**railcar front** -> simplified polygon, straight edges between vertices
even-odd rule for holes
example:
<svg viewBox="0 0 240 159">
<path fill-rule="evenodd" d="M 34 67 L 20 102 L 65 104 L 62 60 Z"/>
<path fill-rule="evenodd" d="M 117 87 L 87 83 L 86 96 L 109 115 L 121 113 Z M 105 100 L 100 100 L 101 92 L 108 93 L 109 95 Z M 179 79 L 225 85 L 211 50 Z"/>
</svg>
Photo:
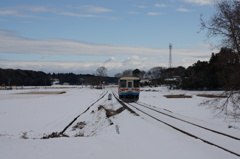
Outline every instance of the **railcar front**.
<svg viewBox="0 0 240 159">
<path fill-rule="evenodd" d="M 119 98 L 122 100 L 130 102 L 137 101 L 139 99 L 140 91 L 139 85 L 140 81 L 140 78 L 136 77 L 133 77 L 129 76 L 130 77 L 121 77 L 118 82 L 118 90 Z"/>
</svg>

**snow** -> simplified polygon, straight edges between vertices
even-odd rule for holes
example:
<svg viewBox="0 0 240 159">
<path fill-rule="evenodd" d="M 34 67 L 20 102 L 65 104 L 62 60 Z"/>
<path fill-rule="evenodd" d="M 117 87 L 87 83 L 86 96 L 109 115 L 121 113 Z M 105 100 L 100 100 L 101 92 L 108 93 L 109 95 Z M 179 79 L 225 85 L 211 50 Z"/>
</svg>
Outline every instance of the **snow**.
<svg viewBox="0 0 240 159">
<path fill-rule="evenodd" d="M 91 159 L 121 159 L 125 158 L 152 159 L 160 158 L 177 159 L 198 159 L 207 158 L 211 159 L 215 158 L 220 159 L 234 159 L 238 157 L 208 144 L 185 135 L 163 124 L 154 121 L 143 116 L 137 116 L 125 110 L 119 114 L 110 117 L 106 117 L 106 109 L 118 110 L 121 106 L 114 98 L 108 101 L 108 94 L 102 99 L 96 102 L 96 100 L 107 92 L 116 91 L 117 88 L 108 88 L 100 90 L 78 87 L 69 88 L 65 87 L 60 88 L 54 87 L 52 89 L 10 90 L 0 90 L 0 158 L 5 159 L 13 159 L 17 158 L 32 159 L 50 159 L 54 158 L 61 159 L 65 158 L 72 159 L 80 158 Z M 146 92 L 147 88 L 143 88 L 141 92 L 139 102 L 146 103 L 154 106 L 159 109 L 164 109 L 172 112 L 176 115 L 195 122 L 203 124 L 234 135 L 239 136 L 240 123 L 219 118 L 215 118 L 213 113 L 205 107 L 198 106 L 205 98 L 196 96 L 200 92 L 192 91 L 169 90 L 164 87 L 158 87 Z M 41 138 L 54 132 L 61 132 L 77 115 L 81 116 L 63 133 L 70 137 L 65 137 L 45 139 Z M 168 99 L 163 96 L 169 94 L 181 94 L 192 95 L 194 98 L 174 99 Z M 34 92 L 36 91 L 42 92 L 55 91 L 65 91 L 65 94 L 17 94 L 24 92 Z M 229 129 L 228 125 L 234 125 L 235 129 Z M 213 92 L 203 92 L 207 94 Z M 105 109 L 101 109 L 102 105 Z"/>
</svg>

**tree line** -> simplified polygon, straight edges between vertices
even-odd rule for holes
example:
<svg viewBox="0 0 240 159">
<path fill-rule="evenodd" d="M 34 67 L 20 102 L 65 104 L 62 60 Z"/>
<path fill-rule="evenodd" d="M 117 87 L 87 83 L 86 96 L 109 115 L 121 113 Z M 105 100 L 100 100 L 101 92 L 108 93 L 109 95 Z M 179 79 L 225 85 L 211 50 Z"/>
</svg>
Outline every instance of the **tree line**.
<svg viewBox="0 0 240 159">
<path fill-rule="evenodd" d="M 14 69 L 4 69 L 0 68 L 0 86 L 50 86 L 55 79 L 59 80 L 58 84 L 81 85 L 87 85 L 98 86 L 100 82 L 100 75 L 98 74 L 94 75 L 88 74 L 84 74 L 64 73 L 45 73 L 41 71 L 26 70 Z M 103 81 L 108 84 L 109 83 L 117 83 L 117 78 L 113 77 L 109 77 L 103 76 L 105 77 L 101 77 L 101 81 Z"/>
<path fill-rule="evenodd" d="M 199 90 L 230 90 L 234 89 L 235 90 L 239 90 L 240 88 L 240 65 L 238 56 L 232 49 L 226 48 L 222 48 L 219 53 L 216 54 L 212 53 L 212 55 L 209 61 L 205 61 L 203 62 L 199 61 L 186 69 L 181 79 L 181 87 L 182 89 Z"/>
<path fill-rule="evenodd" d="M 14 86 L 12 85 L 21 86 L 40 86 L 51 85 L 50 75 L 40 71 L 23 70 L 17 69 L 18 70 L 10 69 L 4 69 L 0 68 L 0 85 L 3 86 Z"/>
<path fill-rule="evenodd" d="M 185 68 L 181 66 L 174 68 L 154 67 L 146 71 L 141 70 L 137 69 L 131 70 L 132 69 L 125 70 L 121 73 L 118 73 L 114 76 L 118 77 L 125 76 L 136 76 L 142 78 L 147 78 L 151 80 L 151 86 L 164 85 L 168 85 L 173 86 L 176 88 L 188 90 L 225 90 L 236 89 L 234 90 L 240 89 L 240 65 L 238 55 L 232 49 L 223 47 L 218 54 L 212 53 L 211 57 L 209 61 L 198 61 L 191 66 Z"/>
<path fill-rule="evenodd" d="M 198 61 L 191 66 L 185 68 L 181 66 L 174 68 L 154 67 L 146 71 L 138 69 L 129 69 L 125 70 L 121 73 L 117 73 L 114 77 L 107 77 L 107 71 L 105 67 L 99 67 L 96 71 L 96 75 L 86 74 L 62 73 L 56 73 L 48 74 L 40 71 L 5 69 L 0 68 L 0 85 L 4 85 L 9 86 L 9 85 L 24 86 L 48 86 L 52 84 L 53 79 L 58 79 L 60 84 L 80 85 L 84 84 L 86 85 L 99 86 L 104 83 L 105 84 L 113 83 L 117 85 L 118 78 L 122 76 L 134 76 L 138 77 L 142 79 L 145 78 L 149 79 L 152 83 L 147 83 L 147 85 L 155 86 L 160 85 L 171 85 L 177 88 L 189 90 L 211 90 L 240 89 L 240 64 L 239 59 L 237 55 L 232 49 L 226 48 L 222 48 L 219 53 L 215 54 L 213 52 L 209 61 Z"/>
</svg>

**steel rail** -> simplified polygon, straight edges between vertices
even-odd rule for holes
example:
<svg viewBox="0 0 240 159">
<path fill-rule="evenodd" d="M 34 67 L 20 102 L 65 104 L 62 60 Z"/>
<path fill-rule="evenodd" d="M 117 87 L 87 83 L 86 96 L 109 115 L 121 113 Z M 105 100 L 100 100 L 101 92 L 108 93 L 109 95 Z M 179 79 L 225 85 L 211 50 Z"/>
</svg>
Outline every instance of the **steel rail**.
<svg viewBox="0 0 240 159">
<path fill-rule="evenodd" d="M 240 140 L 240 138 L 224 133 L 219 131 L 208 128 L 205 127 L 194 123 L 180 118 L 176 117 L 172 115 L 170 115 L 159 110 L 153 109 L 155 108 L 150 108 L 150 107 L 139 103 L 135 103 L 141 106 L 154 111 L 162 114 L 167 116 L 181 121 L 187 123 L 191 125 L 193 125 L 200 128 L 216 133 L 222 135 L 236 140 Z"/>
<path fill-rule="evenodd" d="M 240 154 L 236 152 L 233 152 L 233 151 L 218 145 L 212 142 L 197 136 L 191 133 L 184 130 L 173 125 L 168 123 L 165 121 L 159 119 L 149 114 L 137 107 L 129 103 L 124 102 L 118 98 L 116 94 L 113 92 L 114 97 L 123 105 L 133 112 L 137 114 L 135 111 L 130 108 L 131 107 L 132 107 L 138 111 L 152 118 L 153 119 L 166 125 L 184 134 L 199 140 L 203 141 L 203 142 L 216 147 L 229 153 L 237 156 L 240 157 Z M 225 134 L 220 132 L 219 133 L 212 131 L 212 132 L 220 135 Z M 178 118 L 172 116 L 173 119 L 179 120 Z M 196 126 L 198 124 L 194 124 L 194 123 L 190 125 L 192 125 Z M 164 115 L 171 116 L 165 113 L 164 113 Z M 187 123 L 189 124 L 187 120 L 185 123 Z M 200 128 L 203 126 L 197 126 Z M 157 112 L 156 110 L 152 110 L 152 111 L 156 111 Z M 227 135 L 222 135 L 225 136 L 229 136 Z M 205 130 L 208 129 L 207 127 Z M 180 120 L 181 121 L 182 121 L 182 119 Z M 159 111 L 158 113 L 160 113 Z M 162 112 L 161 114 L 163 114 Z M 202 129 L 204 129 L 203 127 Z M 236 140 L 238 140 L 237 138 Z"/>
</svg>

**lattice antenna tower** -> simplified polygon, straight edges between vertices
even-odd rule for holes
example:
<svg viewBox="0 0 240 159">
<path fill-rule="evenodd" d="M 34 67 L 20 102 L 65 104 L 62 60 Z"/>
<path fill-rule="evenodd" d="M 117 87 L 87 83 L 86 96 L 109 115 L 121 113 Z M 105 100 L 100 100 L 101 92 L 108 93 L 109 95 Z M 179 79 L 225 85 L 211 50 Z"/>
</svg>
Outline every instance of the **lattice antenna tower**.
<svg viewBox="0 0 240 159">
<path fill-rule="evenodd" d="M 169 47 L 169 68 L 173 67 L 172 66 L 172 44 L 170 42 Z"/>
</svg>

